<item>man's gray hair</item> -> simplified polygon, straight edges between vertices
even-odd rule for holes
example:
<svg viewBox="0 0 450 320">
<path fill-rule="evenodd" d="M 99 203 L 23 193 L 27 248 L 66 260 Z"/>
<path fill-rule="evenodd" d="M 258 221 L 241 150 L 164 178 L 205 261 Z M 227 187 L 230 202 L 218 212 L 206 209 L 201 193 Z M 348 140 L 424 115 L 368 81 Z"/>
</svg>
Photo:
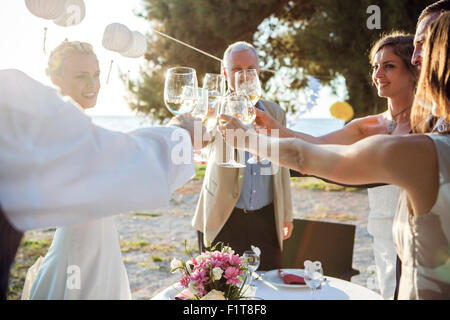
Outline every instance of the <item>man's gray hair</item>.
<svg viewBox="0 0 450 320">
<path fill-rule="evenodd" d="M 223 60 L 224 67 L 228 67 L 228 60 L 230 55 L 234 52 L 246 50 L 248 50 L 253 51 L 258 60 L 259 60 L 257 51 L 253 45 L 247 42 L 243 41 L 238 41 L 228 46 L 224 53 Z"/>
</svg>

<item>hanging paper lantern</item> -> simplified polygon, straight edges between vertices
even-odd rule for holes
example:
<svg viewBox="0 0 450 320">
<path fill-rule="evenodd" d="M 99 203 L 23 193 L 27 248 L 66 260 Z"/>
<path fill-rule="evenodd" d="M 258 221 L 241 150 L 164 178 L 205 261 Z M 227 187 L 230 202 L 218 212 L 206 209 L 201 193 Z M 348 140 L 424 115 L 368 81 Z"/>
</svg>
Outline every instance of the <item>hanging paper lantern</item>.
<svg viewBox="0 0 450 320">
<path fill-rule="evenodd" d="M 137 31 L 133 31 L 133 41 L 132 45 L 129 50 L 126 51 L 121 53 L 121 55 L 126 57 L 133 58 L 138 58 L 142 56 L 146 53 L 147 49 L 147 40 L 145 36 L 139 32 Z"/>
<path fill-rule="evenodd" d="M 65 27 L 72 26 L 79 24 L 84 18 L 86 13 L 86 9 L 85 4 L 83 0 L 65 0 L 65 6 L 63 11 L 61 15 L 52 21 L 57 25 Z"/>
<path fill-rule="evenodd" d="M 133 43 L 133 34 L 125 25 L 117 23 L 112 23 L 106 27 L 104 32 L 103 37 L 102 43 L 103 47 L 109 50 L 119 52 L 124 52 L 130 49 Z"/>
<path fill-rule="evenodd" d="M 335 102 L 330 108 L 330 112 L 333 117 L 346 121 L 346 122 L 353 118 L 354 114 L 353 107 L 352 109 L 351 105 L 346 102 Z"/>
<path fill-rule="evenodd" d="M 60 16 L 63 12 L 65 4 L 65 1 L 57 0 L 25 0 L 26 6 L 31 13 L 36 16 L 45 19 L 50 19 L 48 20 L 54 19 Z"/>
</svg>

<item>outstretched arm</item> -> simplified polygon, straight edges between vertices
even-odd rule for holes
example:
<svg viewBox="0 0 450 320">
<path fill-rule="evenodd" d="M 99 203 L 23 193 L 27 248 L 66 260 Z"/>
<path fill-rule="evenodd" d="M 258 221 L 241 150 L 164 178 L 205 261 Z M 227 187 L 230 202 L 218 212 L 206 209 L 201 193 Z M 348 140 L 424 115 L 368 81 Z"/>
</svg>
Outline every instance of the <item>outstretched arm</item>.
<svg viewBox="0 0 450 320">
<path fill-rule="evenodd" d="M 315 137 L 301 132 L 292 130 L 283 125 L 278 122 L 266 112 L 259 110 L 257 110 L 256 124 L 266 130 L 270 136 L 272 130 L 278 129 L 279 138 L 298 138 L 310 143 L 319 144 L 337 144 L 348 145 L 370 136 L 377 134 L 387 134 L 387 129 L 386 122 L 380 115 L 355 119 L 342 128 L 322 136 Z"/>
<path fill-rule="evenodd" d="M 245 145 L 235 145 L 236 141 L 244 139 L 226 139 L 227 143 L 233 144 L 238 148 L 244 148 L 250 152 L 269 159 L 278 164 L 295 170 L 346 184 L 364 184 L 384 182 L 397 185 L 405 189 L 412 204 L 414 213 L 418 215 L 425 214 L 430 210 L 435 201 L 439 185 L 437 157 L 433 142 L 427 136 L 421 135 L 395 136 L 380 135 L 367 138 L 352 145 L 314 145 L 296 138 L 278 139 L 272 138 L 247 131 Z M 227 137 L 226 130 L 239 128 L 246 129 L 235 120 L 228 116 L 228 123 L 220 128 L 222 133 Z M 267 151 L 257 146 L 267 144 Z"/>
</svg>

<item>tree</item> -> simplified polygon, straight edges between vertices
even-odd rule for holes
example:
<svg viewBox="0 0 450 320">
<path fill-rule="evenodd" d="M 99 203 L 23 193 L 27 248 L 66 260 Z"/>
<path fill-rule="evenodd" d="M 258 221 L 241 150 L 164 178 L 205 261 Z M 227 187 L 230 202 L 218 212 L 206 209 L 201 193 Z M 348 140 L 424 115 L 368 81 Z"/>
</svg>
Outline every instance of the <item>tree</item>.
<svg viewBox="0 0 450 320">
<path fill-rule="evenodd" d="M 231 43 L 242 40 L 252 42 L 254 34 L 261 23 L 270 15 L 283 9 L 288 0 L 267 0 L 263 1 L 257 0 L 238 1 L 224 0 L 143 0 L 145 5 L 144 12 L 139 15 L 152 23 L 155 29 L 221 58 L 227 46 Z M 129 102 L 132 109 L 148 114 L 154 119 L 162 121 L 171 115 L 164 105 L 163 97 L 164 73 L 171 66 L 189 66 L 195 68 L 200 84 L 205 72 L 221 73 L 220 63 L 186 47 L 158 35 L 152 34 L 150 30 L 148 36 L 150 43 L 146 58 L 147 62 L 141 71 L 141 79 L 129 82 L 129 90 L 131 94 Z"/>
<path fill-rule="evenodd" d="M 399 30 L 414 34 L 418 16 L 424 7 L 435 1 L 405 0 L 361 0 L 357 1 L 339 0 L 309 0 L 290 2 L 285 9 L 276 14 L 272 23 L 278 27 L 282 26 L 289 31 L 269 37 L 268 41 L 260 48 L 273 60 L 265 62 L 277 69 L 284 65 L 292 68 L 299 68 L 303 71 L 292 85 L 292 89 L 305 87 L 306 75 L 311 75 L 328 84 L 340 74 L 345 78 L 349 102 L 354 108 L 356 116 L 362 116 L 379 112 L 386 109 L 386 100 L 378 97 L 375 89 L 372 85 L 370 73 L 371 68 L 368 56 L 371 47 L 381 36 L 394 30 Z M 369 29 L 366 22 L 372 15 L 367 13 L 367 8 L 374 4 L 380 8 L 381 15 L 380 20 L 382 29 Z"/>
<path fill-rule="evenodd" d="M 261 62 L 265 68 L 277 70 L 287 67 L 295 78 L 289 88 L 278 83 L 268 82 L 275 74 L 267 72 L 260 75 L 267 90 L 271 89 L 276 101 L 293 94 L 307 85 L 308 74 L 337 89 L 333 81 L 339 76 L 344 77 L 349 99 L 348 102 L 354 107 L 356 116 L 371 114 L 387 109 L 385 99 L 380 99 L 371 84 L 368 54 L 371 46 L 382 34 L 397 30 L 414 33 L 417 19 L 422 9 L 434 1 L 418 0 L 281 0 L 249 0 L 243 1 L 221 0 L 144 0 L 145 8 L 141 16 L 149 21 L 156 29 L 221 58 L 225 49 L 230 43 L 241 40 L 254 43 L 260 54 Z M 164 72 L 168 67 L 185 65 L 196 68 L 200 82 L 206 72 L 220 72 L 220 64 L 216 61 L 172 41 L 149 32 L 150 49 L 146 55 L 147 63 L 141 70 L 141 79 L 129 82 L 131 97 L 129 102 L 132 109 L 149 114 L 155 119 L 162 120 L 171 116 L 163 103 Z M 381 29 L 368 29 L 367 20 L 371 15 L 367 13 L 367 7 L 375 5 L 381 9 Z"/>
</svg>

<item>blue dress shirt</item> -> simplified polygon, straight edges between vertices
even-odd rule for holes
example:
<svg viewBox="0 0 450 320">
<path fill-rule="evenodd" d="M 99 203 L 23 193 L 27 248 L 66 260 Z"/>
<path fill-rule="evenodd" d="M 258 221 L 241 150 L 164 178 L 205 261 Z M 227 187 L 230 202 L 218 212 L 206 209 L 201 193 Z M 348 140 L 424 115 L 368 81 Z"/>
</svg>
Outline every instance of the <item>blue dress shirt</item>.
<svg viewBox="0 0 450 320">
<path fill-rule="evenodd" d="M 255 164 L 248 164 L 247 161 L 251 155 L 247 152 L 245 152 L 245 159 L 246 167 L 244 170 L 244 179 L 240 196 L 235 206 L 240 209 L 244 209 L 253 211 L 258 210 L 265 206 L 270 205 L 273 201 L 273 176 L 265 174 L 261 175 L 261 169 L 271 167 L 271 163 L 267 161 L 263 163 L 259 162 Z M 259 100 L 256 107 L 262 110 L 265 110 Z"/>
</svg>

